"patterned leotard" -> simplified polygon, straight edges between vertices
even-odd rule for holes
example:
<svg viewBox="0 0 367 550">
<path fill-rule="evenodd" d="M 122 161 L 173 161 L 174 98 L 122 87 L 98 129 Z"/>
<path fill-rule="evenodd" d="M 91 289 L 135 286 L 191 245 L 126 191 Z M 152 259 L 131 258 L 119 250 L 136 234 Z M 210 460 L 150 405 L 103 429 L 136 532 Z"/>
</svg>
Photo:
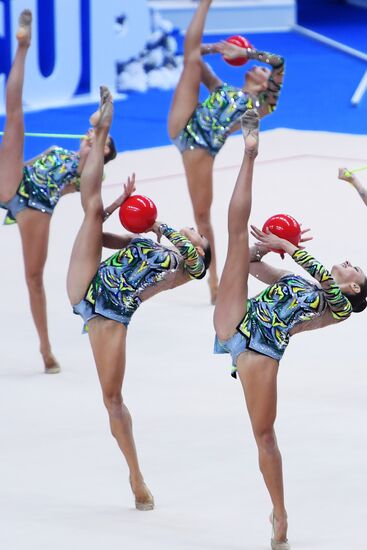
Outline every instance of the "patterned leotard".
<svg viewBox="0 0 367 550">
<path fill-rule="evenodd" d="M 191 278 L 196 279 L 201 278 L 205 272 L 205 267 L 202 259 L 196 249 L 188 239 L 178 232 L 166 225 L 162 225 L 163 234 L 168 238 L 178 251 L 163 246 L 147 238 L 139 236 L 131 240 L 128 246 L 118 251 L 106 260 L 102 262 L 88 289 L 84 299 L 73 307 L 74 312 L 81 315 L 86 323 L 92 318 L 98 315 L 120 322 L 127 326 L 132 316 L 142 301 L 172 286 L 175 278 L 183 268 Z"/>
<path fill-rule="evenodd" d="M 353 310 L 350 303 L 325 267 L 304 250 L 297 250 L 293 255 L 293 259 L 306 270 L 320 283 L 321 287 L 297 275 L 287 274 L 274 284 L 268 287 L 258 295 L 247 301 L 247 312 L 243 320 L 239 323 L 237 330 L 244 339 L 244 349 L 250 349 L 280 361 L 289 342 L 291 330 L 298 325 L 323 315 L 328 307 L 334 319 L 338 321 L 342 321 L 348 318 Z M 217 352 L 229 352 L 224 342 L 221 349 L 217 339 Z"/>
<path fill-rule="evenodd" d="M 225 83 L 214 89 L 203 103 L 199 103 L 186 126 L 173 141 L 181 153 L 187 150 L 198 148 L 206 149 L 214 157 L 220 151 L 232 129 L 238 122 L 247 109 L 265 107 L 263 115 L 275 111 L 277 102 L 281 89 L 281 84 L 276 84 L 273 77 L 274 71 L 279 75 L 284 73 L 284 59 L 278 56 L 277 63 L 273 68 L 273 72 L 268 81 L 268 88 L 257 97 L 251 95 L 239 88 L 231 86 Z M 264 52 L 262 57 L 272 56 Z"/>
<path fill-rule="evenodd" d="M 24 166 L 23 173 L 23 178 L 18 188 L 16 196 L 7 203 L 0 203 L 0 207 L 4 208 L 8 210 L 4 223 L 7 224 L 15 223 L 15 215 L 24 208 L 29 207 L 51 215 L 61 196 L 61 192 L 68 183 L 73 183 L 78 191 L 79 189 L 79 176 L 77 172 L 80 158 L 78 153 L 58 147 L 54 147 L 47 153 L 30 165 Z"/>
<path fill-rule="evenodd" d="M 178 148 L 182 152 L 188 149 L 202 148 L 207 149 L 212 156 L 216 155 L 224 144 L 230 132 L 232 127 L 236 124 L 247 109 L 257 106 L 256 100 L 251 96 L 240 89 L 224 83 L 223 85 L 215 89 L 204 102 L 198 105 L 186 126 L 173 142 Z"/>
</svg>

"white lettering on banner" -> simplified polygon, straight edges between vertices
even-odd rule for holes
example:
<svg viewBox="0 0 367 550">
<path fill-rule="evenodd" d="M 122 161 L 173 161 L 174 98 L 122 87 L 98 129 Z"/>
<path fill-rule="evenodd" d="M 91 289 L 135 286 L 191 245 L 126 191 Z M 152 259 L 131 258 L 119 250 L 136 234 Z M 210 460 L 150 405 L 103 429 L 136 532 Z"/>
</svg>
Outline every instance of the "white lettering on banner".
<svg viewBox="0 0 367 550">
<path fill-rule="evenodd" d="M 11 43 L 11 56 L 13 60 L 17 46 L 16 35 L 19 13 L 26 8 L 31 9 L 34 18 L 32 44 L 27 56 L 26 73 L 23 97 L 26 108 L 41 108 L 61 104 L 66 105 L 77 101 L 75 94 L 82 73 L 81 30 L 81 0 L 54 0 L 55 20 L 54 36 L 50 36 L 50 40 L 55 40 L 55 64 L 52 74 L 46 77 L 42 75 L 39 67 L 38 34 L 38 20 L 43 15 L 38 13 L 38 0 L 12 0 L 10 4 L 11 36 L 6 38 Z M 117 72 L 116 67 L 117 62 L 123 62 L 138 55 L 143 49 L 150 33 L 150 16 L 147 0 L 90 0 L 91 25 L 90 34 L 90 80 L 91 84 L 90 99 L 98 97 L 100 84 L 108 85 L 112 91 L 116 89 Z M 0 75 L 0 112 L 4 112 L 4 75 Z M 4 6 L 0 0 L 0 36 L 5 33 Z M 41 28 L 39 33 L 50 33 L 49 28 Z"/>
<path fill-rule="evenodd" d="M 26 74 L 23 97 L 25 103 L 33 107 L 50 105 L 63 102 L 67 103 L 74 94 L 79 82 L 81 71 L 80 30 L 80 2 L 75 0 L 55 0 L 55 65 L 52 74 L 46 78 L 41 74 L 38 61 L 38 47 L 37 32 L 39 15 L 36 0 L 11 0 L 11 31 L 12 55 L 13 57 L 17 46 L 15 35 L 17 30 L 19 13 L 26 8 L 31 9 L 33 14 L 33 35 L 32 46 L 29 50 L 27 57 Z M 50 30 L 46 28 L 39 31 L 46 34 Z"/>
<path fill-rule="evenodd" d="M 106 1 L 96 0 L 91 0 L 91 94 L 94 96 L 98 94 L 100 84 L 104 84 L 115 90 L 116 84 L 116 62 L 125 61 L 137 55 L 144 47 L 150 32 L 150 18 L 148 5 L 146 0 L 110 0 Z M 123 18 L 126 32 L 120 34 L 116 30 L 116 18 Z"/>
</svg>

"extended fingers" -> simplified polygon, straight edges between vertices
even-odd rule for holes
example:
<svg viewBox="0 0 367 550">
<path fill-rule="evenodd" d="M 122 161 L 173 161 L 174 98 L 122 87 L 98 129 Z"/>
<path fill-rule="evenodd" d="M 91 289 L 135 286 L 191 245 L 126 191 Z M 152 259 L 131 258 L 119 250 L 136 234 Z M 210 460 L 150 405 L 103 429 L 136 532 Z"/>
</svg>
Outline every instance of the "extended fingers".
<svg viewBox="0 0 367 550">
<path fill-rule="evenodd" d="M 311 230 L 309 229 L 311 228 L 301 229 L 301 237 L 300 242 L 304 242 L 308 241 L 313 240 L 313 236 L 310 235 L 305 237 L 303 235 Z"/>
<path fill-rule="evenodd" d="M 259 240 L 262 240 L 266 239 L 266 235 L 261 232 L 255 228 L 251 226 L 251 228 L 250 232 L 252 236 Z"/>
<path fill-rule="evenodd" d="M 260 229 L 253 225 L 250 225 L 250 227 L 252 231 L 253 232 L 257 235 L 265 236 L 263 235 L 265 235 L 263 231 L 260 230 Z"/>
</svg>

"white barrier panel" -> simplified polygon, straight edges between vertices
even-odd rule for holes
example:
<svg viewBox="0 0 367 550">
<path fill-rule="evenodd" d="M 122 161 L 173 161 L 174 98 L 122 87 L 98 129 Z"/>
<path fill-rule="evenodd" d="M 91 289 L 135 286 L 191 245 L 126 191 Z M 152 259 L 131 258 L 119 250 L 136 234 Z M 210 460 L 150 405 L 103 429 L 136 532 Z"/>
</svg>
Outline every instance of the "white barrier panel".
<svg viewBox="0 0 367 550">
<path fill-rule="evenodd" d="M 205 34 L 218 34 L 252 32 L 265 32 L 288 31 L 296 21 L 296 0 L 215 0 L 212 4 L 206 23 Z M 191 0 L 150 0 L 149 4 L 159 11 L 184 33 L 198 4 Z"/>
</svg>

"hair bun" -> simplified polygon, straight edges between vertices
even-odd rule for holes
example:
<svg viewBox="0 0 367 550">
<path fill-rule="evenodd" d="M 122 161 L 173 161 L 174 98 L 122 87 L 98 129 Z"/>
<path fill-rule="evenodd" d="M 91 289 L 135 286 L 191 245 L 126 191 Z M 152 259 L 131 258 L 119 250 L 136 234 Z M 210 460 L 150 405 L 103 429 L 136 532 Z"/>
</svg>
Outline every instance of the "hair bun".
<svg viewBox="0 0 367 550">
<path fill-rule="evenodd" d="M 367 302 L 365 298 L 363 301 L 357 304 L 352 304 L 352 308 L 353 312 L 361 312 L 365 310 L 367 306 Z"/>
</svg>

